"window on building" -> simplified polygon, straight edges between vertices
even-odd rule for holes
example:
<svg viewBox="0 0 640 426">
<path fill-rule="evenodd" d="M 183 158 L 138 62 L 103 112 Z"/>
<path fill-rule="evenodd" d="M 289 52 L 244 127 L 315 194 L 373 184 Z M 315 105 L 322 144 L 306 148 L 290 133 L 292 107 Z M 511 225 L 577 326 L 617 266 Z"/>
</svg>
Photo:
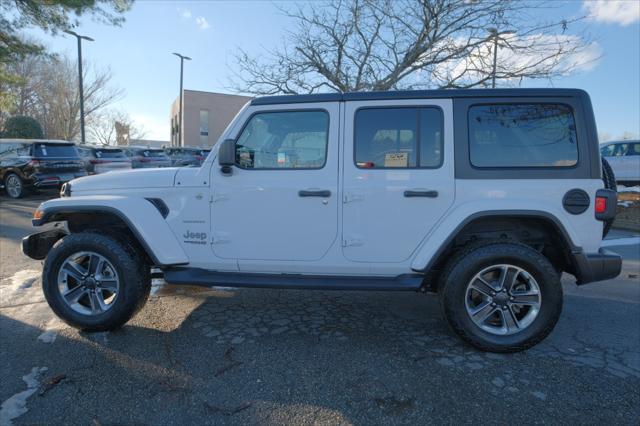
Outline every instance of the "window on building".
<svg viewBox="0 0 640 426">
<path fill-rule="evenodd" d="M 442 164 L 443 150 L 442 113 L 440 109 L 432 107 L 412 108 L 371 108 L 358 110 L 355 119 L 355 160 L 358 168 L 437 168 Z"/>
<path fill-rule="evenodd" d="M 208 139 L 209 133 L 209 110 L 200 110 L 200 122 L 199 131 L 201 143 L 207 143 L 209 138 Z"/>
<path fill-rule="evenodd" d="M 310 169 L 323 167 L 325 163 L 327 150 L 329 121 L 329 115 L 323 111 L 293 111 L 291 112 L 272 112 L 255 114 L 246 125 L 236 144 L 236 161 L 239 167 L 250 169 L 294 169 L 303 168 Z"/>
<path fill-rule="evenodd" d="M 472 165 L 478 167 L 569 167 L 577 165 L 578 155 L 576 128 L 571 107 L 563 104 L 497 104 L 471 106 L 468 116 L 470 155 Z"/>
</svg>

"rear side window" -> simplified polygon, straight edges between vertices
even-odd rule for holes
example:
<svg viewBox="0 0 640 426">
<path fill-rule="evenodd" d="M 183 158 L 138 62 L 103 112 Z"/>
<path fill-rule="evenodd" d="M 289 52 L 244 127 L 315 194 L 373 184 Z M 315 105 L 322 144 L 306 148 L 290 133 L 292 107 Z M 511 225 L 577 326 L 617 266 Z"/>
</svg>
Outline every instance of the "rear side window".
<svg viewBox="0 0 640 426">
<path fill-rule="evenodd" d="M 429 107 L 411 107 L 407 108 L 368 108 L 357 110 L 355 118 L 355 160 L 357 168 L 437 168 L 442 164 L 443 154 L 442 112 L 439 108 Z"/>
<path fill-rule="evenodd" d="M 98 158 L 124 158 L 125 156 L 124 152 L 121 150 L 114 149 L 110 149 L 106 150 L 96 149 L 95 152 L 95 156 Z"/>
<path fill-rule="evenodd" d="M 56 144 L 41 144 L 39 143 L 34 145 L 34 157 L 79 157 L 78 151 L 74 145 Z"/>
<path fill-rule="evenodd" d="M 142 150 L 142 155 L 146 157 L 164 157 L 167 155 L 161 150 L 144 150 L 143 152 Z"/>
<path fill-rule="evenodd" d="M 578 164 L 578 154 L 576 130 L 573 112 L 570 106 L 563 104 L 496 104 L 470 106 L 468 114 L 470 157 L 473 166 L 489 168 L 538 167 L 572 167 Z"/>
</svg>

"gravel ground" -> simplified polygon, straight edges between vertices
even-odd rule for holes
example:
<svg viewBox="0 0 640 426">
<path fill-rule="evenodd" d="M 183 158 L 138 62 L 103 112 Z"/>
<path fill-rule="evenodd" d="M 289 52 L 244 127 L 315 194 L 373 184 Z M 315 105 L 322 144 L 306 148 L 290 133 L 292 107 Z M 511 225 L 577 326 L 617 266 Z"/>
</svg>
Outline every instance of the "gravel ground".
<svg viewBox="0 0 640 426">
<path fill-rule="evenodd" d="M 568 275 L 564 280 L 565 309 L 556 329 L 545 341 L 527 352 L 510 355 L 484 354 L 464 344 L 449 331 L 439 313 L 437 296 L 403 293 L 210 289 L 164 285 L 161 280 L 154 282 L 153 294 L 146 306 L 128 325 L 116 332 L 87 334 L 68 327 L 54 317 L 41 295 L 39 262 L 24 257 L 19 250 L 19 238 L 30 232 L 29 217 L 39 198 L 15 201 L 1 197 L 0 218 L 0 424 L 401 424 L 494 422 L 523 423 L 639 424 L 640 412 L 640 245 L 609 246 L 625 256 L 624 271 L 618 279 L 577 288 Z M 630 234 L 616 230 L 614 237 L 625 239 Z"/>
</svg>

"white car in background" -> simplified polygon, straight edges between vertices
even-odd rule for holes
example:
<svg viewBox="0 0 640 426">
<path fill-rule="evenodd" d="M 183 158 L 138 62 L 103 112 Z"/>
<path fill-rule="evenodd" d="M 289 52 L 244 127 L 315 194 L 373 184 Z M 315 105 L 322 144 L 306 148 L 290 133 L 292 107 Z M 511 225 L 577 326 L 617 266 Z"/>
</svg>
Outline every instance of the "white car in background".
<svg viewBox="0 0 640 426">
<path fill-rule="evenodd" d="M 627 185 L 636 185 L 640 184 L 640 140 L 625 140 L 621 141 L 613 141 L 601 144 L 600 148 L 602 157 L 606 158 L 613 170 L 617 182 Z"/>
</svg>

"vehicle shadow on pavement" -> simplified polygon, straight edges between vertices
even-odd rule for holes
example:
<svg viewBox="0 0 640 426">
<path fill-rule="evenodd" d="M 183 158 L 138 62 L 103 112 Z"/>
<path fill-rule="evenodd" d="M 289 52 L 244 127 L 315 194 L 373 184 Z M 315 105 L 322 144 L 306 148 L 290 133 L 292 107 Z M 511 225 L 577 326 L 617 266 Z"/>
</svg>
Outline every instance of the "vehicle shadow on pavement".
<svg viewBox="0 0 640 426">
<path fill-rule="evenodd" d="M 637 388 L 640 379 L 639 344 L 628 336 L 616 335 L 608 323 L 588 329 L 578 326 L 586 315 L 604 315 L 611 309 L 632 317 L 637 313 L 620 301 L 603 302 L 569 296 L 563 317 L 549 339 L 530 351 L 509 355 L 482 353 L 466 345 L 450 333 L 439 312 L 437 297 L 403 293 L 371 293 L 308 291 L 212 290 L 167 286 L 152 297 L 142 312 L 121 330 L 107 333 L 86 333 L 62 326 L 51 343 L 37 341 L 43 330 L 2 315 L 0 319 L 2 371 L 2 402 L 28 387 L 21 378 L 36 367 L 48 369 L 39 374 L 38 390 L 26 402 L 28 411 L 19 417 L 20 423 L 133 423 L 150 424 L 363 423 L 422 423 L 426 421 L 493 421 L 496 410 L 511 421 L 572 419 L 622 421 L 640 415 Z M 39 395 L 43 385 L 63 374 L 64 378 Z M 579 388 L 582 397 L 572 397 Z"/>
</svg>

